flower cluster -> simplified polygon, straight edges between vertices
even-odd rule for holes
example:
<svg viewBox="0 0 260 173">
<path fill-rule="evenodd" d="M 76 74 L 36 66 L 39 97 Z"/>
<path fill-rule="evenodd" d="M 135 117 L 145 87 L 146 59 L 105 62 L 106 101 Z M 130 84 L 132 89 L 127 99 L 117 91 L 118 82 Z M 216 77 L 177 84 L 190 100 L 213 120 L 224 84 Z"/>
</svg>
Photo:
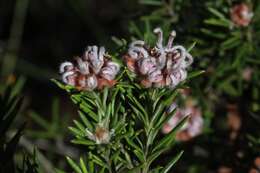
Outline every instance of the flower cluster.
<svg viewBox="0 0 260 173">
<path fill-rule="evenodd" d="M 252 17 L 253 17 L 253 13 L 250 9 L 248 5 L 244 3 L 242 3 L 237 5 L 236 5 L 231 8 L 230 15 L 231 15 L 231 19 L 234 23 L 235 25 L 240 26 L 248 26 L 251 21 Z"/>
<path fill-rule="evenodd" d="M 116 81 L 114 80 L 120 68 L 118 64 L 114 62 L 110 59 L 109 55 L 105 54 L 105 48 L 103 47 L 98 48 L 97 46 L 88 46 L 82 57 L 75 57 L 75 63 L 69 62 L 63 62 L 60 66 L 60 72 L 62 75 L 62 81 L 66 84 L 74 86 L 80 90 L 92 90 L 97 88 L 101 89 L 105 86 L 113 86 Z"/>
<path fill-rule="evenodd" d="M 154 29 L 154 33 L 158 35 L 158 39 L 155 47 L 152 48 L 143 41 L 139 40 L 132 42 L 129 47 L 128 52 L 124 57 L 126 63 L 129 70 L 136 74 L 139 79 L 144 87 L 161 87 L 166 86 L 171 88 L 175 88 L 180 82 L 186 79 L 187 75 L 186 68 L 193 62 L 193 58 L 183 46 L 179 45 L 173 46 L 173 41 L 176 36 L 176 32 L 172 31 L 169 37 L 167 45 L 163 47 L 163 31 L 159 28 Z"/>
<path fill-rule="evenodd" d="M 189 116 L 189 119 L 187 123 L 183 126 L 181 130 L 177 132 L 176 139 L 180 141 L 186 141 L 202 133 L 203 127 L 203 120 L 202 116 L 201 111 L 196 105 L 195 101 L 191 98 L 187 98 L 184 107 L 178 108 L 177 103 L 173 102 L 171 106 L 169 107 L 168 112 L 171 112 L 176 109 L 175 113 L 170 119 L 167 123 L 165 123 L 163 127 L 162 132 L 166 134 L 170 132 L 185 116 Z"/>
</svg>

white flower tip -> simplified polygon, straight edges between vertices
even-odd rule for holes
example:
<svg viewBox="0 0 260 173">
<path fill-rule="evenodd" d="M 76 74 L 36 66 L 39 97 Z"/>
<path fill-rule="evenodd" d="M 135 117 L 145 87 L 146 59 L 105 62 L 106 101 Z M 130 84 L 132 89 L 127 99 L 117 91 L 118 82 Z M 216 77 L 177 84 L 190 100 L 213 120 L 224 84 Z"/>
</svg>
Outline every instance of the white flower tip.
<svg viewBox="0 0 260 173">
<path fill-rule="evenodd" d="M 68 84 L 68 79 L 66 78 L 74 74 L 74 71 L 71 71 L 63 73 L 62 77 L 62 81 L 67 84 Z"/>
<path fill-rule="evenodd" d="M 175 37 L 177 36 L 175 35 L 177 35 L 175 30 L 172 30 L 170 34 L 170 36 Z"/>
<path fill-rule="evenodd" d="M 103 56 L 105 53 L 105 47 L 101 46 L 103 47 L 100 47 L 99 53 L 101 53 L 99 54 Z"/>
<path fill-rule="evenodd" d="M 142 40 L 135 40 L 137 41 L 132 41 L 134 42 L 130 43 L 129 47 L 131 48 L 137 46 L 144 46 L 145 42 Z"/>
<path fill-rule="evenodd" d="M 65 71 L 65 68 L 69 66 L 73 67 L 73 64 L 70 62 L 67 61 L 62 63 L 61 64 L 59 68 L 59 72 L 62 73 L 66 72 Z"/>
<path fill-rule="evenodd" d="M 163 33 L 162 32 L 161 28 L 158 27 L 154 29 L 153 32 L 157 34 L 159 33 Z"/>
</svg>

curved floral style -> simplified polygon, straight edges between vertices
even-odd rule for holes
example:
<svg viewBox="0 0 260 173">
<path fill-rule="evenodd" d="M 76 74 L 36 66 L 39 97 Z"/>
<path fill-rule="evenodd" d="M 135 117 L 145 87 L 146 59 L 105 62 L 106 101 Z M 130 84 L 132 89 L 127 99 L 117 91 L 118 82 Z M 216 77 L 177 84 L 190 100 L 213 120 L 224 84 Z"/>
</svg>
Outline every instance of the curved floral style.
<svg viewBox="0 0 260 173">
<path fill-rule="evenodd" d="M 170 88 L 175 88 L 180 82 L 185 80 L 187 76 L 186 68 L 192 64 L 193 60 L 192 56 L 188 52 L 183 46 L 179 45 L 173 45 L 174 38 L 176 37 L 176 32 L 172 31 L 169 37 L 168 42 L 166 46 L 163 45 L 163 31 L 159 28 L 154 29 L 154 33 L 158 35 L 158 39 L 155 47 L 152 48 L 143 41 L 139 40 L 132 42 L 129 46 L 128 53 L 123 57 L 129 70 L 136 74 L 139 79 L 144 87 L 162 87 L 166 86 Z"/>
<path fill-rule="evenodd" d="M 62 81 L 66 84 L 74 86 L 80 90 L 92 90 L 97 88 L 102 89 L 105 85 L 110 87 L 114 85 L 116 81 L 114 80 L 116 76 L 119 71 L 119 65 L 111 60 L 107 54 L 105 54 L 105 48 L 103 47 L 98 48 L 97 46 L 88 46 L 87 49 L 82 57 L 76 57 L 74 63 L 68 61 L 64 62 L 60 65 L 60 72 L 62 76 Z"/>
</svg>

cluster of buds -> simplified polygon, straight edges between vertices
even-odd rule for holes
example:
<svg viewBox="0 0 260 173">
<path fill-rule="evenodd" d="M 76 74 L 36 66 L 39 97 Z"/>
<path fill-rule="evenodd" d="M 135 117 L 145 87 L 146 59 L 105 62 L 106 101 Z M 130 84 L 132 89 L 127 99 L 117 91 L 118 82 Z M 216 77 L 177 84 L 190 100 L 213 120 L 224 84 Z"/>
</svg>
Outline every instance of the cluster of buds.
<svg viewBox="0 0 260 173">
<path fill-rule="evenodd" d="M 167 123 L 165 123 L 161 131 L 165 134 L 169 133 L 185 116 L 189 116 L 189 118 L 185 125 L 181 128 L 181 130 L 177 132 L 176 137 L 177 141 L 187 141 L 197 136 L 202 133 L 203 127 L 203 120 L 201 111 L 196 105 L 195 101 L 191 98 L 187 98 L 187 99 L 184 106 L 180 108 L 178 107 L 176 102 L 173 102 L 171 106 L 169 107 L 168 112 L 169 113 L 173 111 L 174 110 L 176 110 L 175 114 L 171 117 Z"/>
<path fill-rule="evenodd" d="M 235 25 L 240 26 L 248 26 L 251 21 L 252 17 L 253 17 L 253 13 L 247 4 L 243 3 L 235 5 L 231 8 L 230 13 L 231 19 Z"/>
<path fill-rule="evenodd" d="M 129 70 L 136 74 L 144 87 L 162 87 L 166 86 L 170 88 L 174 88 L 182 81 L 186 79 L 187 75 L 186 68 L 193 62 L 193 58 L 183 46 L 179 45 L 173 46 L 173 41 L 176 36 L 176 32 L 172 31 L 169 37 L 167 45 L 163 47 L 163 31 L 159 28 L 154 29 L 154 33 L 158 35 L 158 39 L 155 47 L 152 48 L 143 41 L 139 40 L 132 42 L 129 47 L 128 52 L 124 57 L 126 63 Z"/>
<path fill-rule="evenodd" d="M 74 86 L 80 90 L 92 90 L 97 88 L 100 89 L 106 86 L 112 87 L 115 83 L 115 78 L 120 68 L 118 64 L 112 61 L 109 55 L 105 54 L 105 48 L 103 47 L 98 48 L 97 46 L 88 46 L 82 57 L 75 57 L 75 63 L 69 62 L 68 61 L 64 62 L 60 65 L 60 72 L 62 75 L 62 81 L 66 84 Z"/>
</svg>

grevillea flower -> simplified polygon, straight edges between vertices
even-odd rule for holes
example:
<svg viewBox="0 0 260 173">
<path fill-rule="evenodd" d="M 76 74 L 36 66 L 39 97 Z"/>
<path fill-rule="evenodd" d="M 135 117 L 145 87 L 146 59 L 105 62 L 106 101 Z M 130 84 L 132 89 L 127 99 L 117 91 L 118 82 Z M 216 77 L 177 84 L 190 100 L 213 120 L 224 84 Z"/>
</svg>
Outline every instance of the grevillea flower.
<svg viewBox="0 0 260 173">
<path fill-rule="evenodd" d="M 233 21 L 235 25 L 240 26 L 248 26 L 251 21 L 252 17 L 253 17 L 253 13 L 247 4 L 243 3 L 239 4 L 238 4 L 232 7 L 230 11 L 231 20 Z"/>
<path fill-rule="evenodd" d="M 148 87 L 162 87 L 166 86 L 171 88 L 175 88 L 180 82 L 185 80 L 187 76 L 186 68 L 193 62 L 193 58 L 187 51 L 184 47 L 179 45 L 173 46 L 173 41 L 176 35 L 176 31 L 172 31 L 169 37 L 168 42 L 166 46 L 163 45 L 163 31 L 159 28 L 154 29 L 154 33 L 158 35 L 158 39 L 155 47 L 152 48 L 143 41 L 139 40 L 132 42 L 129 46 L 128 53 L 123 57 L 129 70 L 136 74 L 140 81 L 143 86 Z"/>
<path fill-rule="evenodd" d="M 109 55 L 105 54 L 105 48 L 103 47 L 98 48 L 97 46 L 88 46 L 87 49 L 82 57 L 76 57 L 74 63 L 68 61 L 64 62 L 60 65 L 60 72 L 62 76 L 62 81 L 66 84 L 74 86 L 81 90 L 92 90 L 97 88 L 101 89 L 105 86 L 113 86 L 116 81 L 114 80 L 119 71 L 119 65 L 110 59 Z"/>
<path fill-rule="evenodd" d="M 178 107 L 176 102 L 173 102 L 171 106 L 169 107 L 168 112 L 171 112 L 176 109 L 176 111 L 174 115 L 170 119 L 163 127 L 162 132 L 166 134 L 170 132 L 185 116 L 189 116 L 189 118 L 185 125 L 182 128 L 176 135 L 176 139 L 180 141 L 186 141 L 202 133 L 203 125 L 203 120 L 202 116 L 201 111 L 196 105 L 195 101 L 193 99 L 189 98 L 188 98 L 184 106 L 180 108 Z"/>
</svg>

